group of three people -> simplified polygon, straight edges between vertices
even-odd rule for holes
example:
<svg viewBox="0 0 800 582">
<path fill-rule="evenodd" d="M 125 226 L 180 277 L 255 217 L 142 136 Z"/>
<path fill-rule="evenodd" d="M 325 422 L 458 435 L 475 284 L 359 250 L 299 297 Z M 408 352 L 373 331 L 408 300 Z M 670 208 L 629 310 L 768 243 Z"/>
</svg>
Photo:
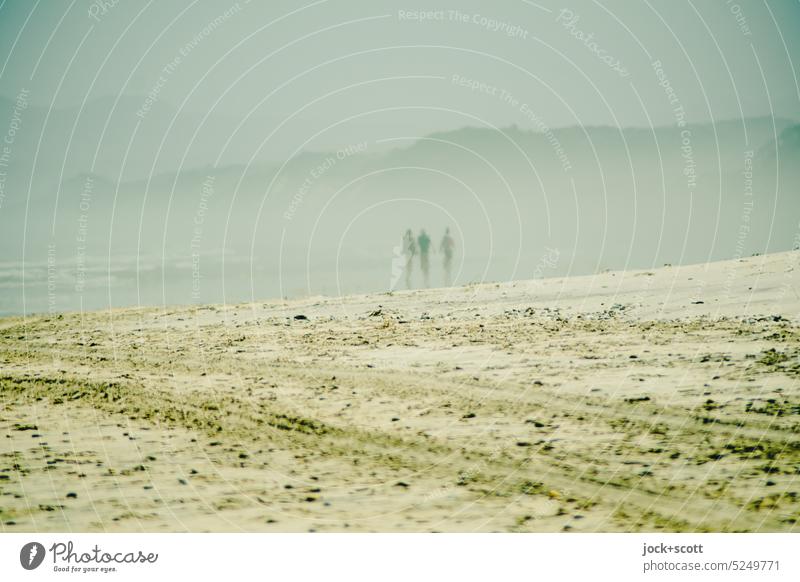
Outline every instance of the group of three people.
<svg viewBox="0 0 800 582">
<path fill-rule="evenodd" d="M 431 248 L 431 240 L 423 227 L 416 239 L 409 228 L 405 233 L 403 239 L 403 252 L 406 259 L 405 272 L 405 279 L 407 288 L 411 289 L 411 281 L 414 257 L 418 254 L 425 287 L 429 287 L 430 266 L 429 255 Z M 451 282 L 452 259 L 454 253 L 455 243 L 447 227 L 438 250 L 443 253 L 444 281 L 444 286 L 449 286 Z"/>
</svg>

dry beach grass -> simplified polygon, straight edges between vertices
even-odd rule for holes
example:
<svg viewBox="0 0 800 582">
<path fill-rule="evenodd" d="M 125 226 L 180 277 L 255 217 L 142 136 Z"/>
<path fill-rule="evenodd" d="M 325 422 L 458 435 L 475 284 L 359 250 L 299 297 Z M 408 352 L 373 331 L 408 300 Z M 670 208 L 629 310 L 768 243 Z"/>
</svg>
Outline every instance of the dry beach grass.
<svg viewBox="0 0 800 582">
<path fill-rule="evenodd" d="M 800 518 L 800 389 L 799 252 L 790 252 L 705 265 L 610 273 L 595 276 L 284 302 L 175 308 L 145 308 L 0 320 L 0 520 L 4 531 L 790 531 Z"/>
</svg>

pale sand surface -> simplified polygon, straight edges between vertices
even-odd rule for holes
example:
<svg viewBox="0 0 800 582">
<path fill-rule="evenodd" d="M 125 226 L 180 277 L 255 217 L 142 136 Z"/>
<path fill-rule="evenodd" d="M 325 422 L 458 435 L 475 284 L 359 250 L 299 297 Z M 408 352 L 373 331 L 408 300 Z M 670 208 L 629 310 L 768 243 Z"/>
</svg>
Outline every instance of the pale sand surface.
<svg viewBox="0 0 800 582">
<path fill-rule="evenodd" d="M 458 288 L 227 306 L 147 308 L 0 320 L 0 528 L 8 531 L 793 531 L 800 516 L 800 252 L 791 252 L 720 263 Z"/>
</svg>

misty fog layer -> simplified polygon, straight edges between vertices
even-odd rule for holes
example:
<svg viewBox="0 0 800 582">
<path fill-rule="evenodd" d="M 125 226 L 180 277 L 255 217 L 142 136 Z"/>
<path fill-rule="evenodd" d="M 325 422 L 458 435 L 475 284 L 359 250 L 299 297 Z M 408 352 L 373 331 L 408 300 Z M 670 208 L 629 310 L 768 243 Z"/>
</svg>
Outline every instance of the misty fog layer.
<svg viewBox="0 0 800 582">
<path fill-rule="evenodd" d="M 456 241 L 452 281 L 445 280 L 442 252 L 431 254 L 431 286 L 525 279 L 721 260 L 790 249 L 800 245 L 800 124 L 800 97 L 792 60 L 797 53 L 798 5 L 748 6 L 745 20 L 727 6 L 695 7 L 575 4 L 569 8 L 521 3 L 421 11 L 385 3 L 321 3 L 300 9 L 290 4 L 211 3 L 153 8 L 79 2 L 74 10 L 48 5 L 33 11 L 23 2 L 9 2 L 0 7 L 5 32 L 27 25 L 17 42 L 6 34 L 0 110 L 4 147 L 0 154 L 0 314 L 129 306 L 239 301 L 405 289 L 402 233 L 428 231 L 435 252 L 447 227 Z M 411 287 L 424 285 L 418 256 L 412 260 Z"/>
</svg>

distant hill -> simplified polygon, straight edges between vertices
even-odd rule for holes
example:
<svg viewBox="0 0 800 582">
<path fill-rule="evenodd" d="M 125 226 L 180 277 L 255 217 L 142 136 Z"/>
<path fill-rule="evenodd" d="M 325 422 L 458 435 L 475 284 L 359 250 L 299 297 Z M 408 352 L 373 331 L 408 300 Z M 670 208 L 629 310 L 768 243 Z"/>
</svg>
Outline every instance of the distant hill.
<svg viewBox="0 0 800 582">
<path fill-rule="evenodd" d="M 436 239 L 445 227 L 453 228 L 460 256 L 473 261 L 463 270 L 464 279 L 533 277 L 548 250 L 558 249 L 559 263 L 548 268 L 547 275 L 589 273 L 605 269 L 699 262 L 791 249 L 798 231 L 800 198 L 797 194 L 800 126 L 788 119 L 755 118 L 689 126 L 689 147 L 677 127 L 636 128 L 572 127 L 540 131 L 514 126 L 497 129 L 470 127 L 436 133 L 417 139 L 394 139 L 352 147 L 352 151 L 302 152 L 289 160 L 269 159 L 265 151 L 248 161 L 271 128 L 256 122 L 247 125 L 216 168 L 214 162 L 231 131 L 230 120 L 212 115 L 187 149 L 200 121 L 196 114 L 180 114 L 164 103 L 156 103 L 143 120 L 135 114 L 143 99 L 126 97 L 89 102 L 75 125 L 78 108 L 50 111 L 34 107 L 26 110 L 0 216 L 0 237 L 8 261 L 19 260 L 25 239 L 27 260 L 45 260 L 47 244 L 55 244 L 64 262 L 74 259 L 79 233 L 89 254 L 102 257 L 163 256 L 190 258 L 192 252 L 230 253 L 272 270 L 287 264 L 344 273 L 389 261 L 404 229 L 427 227 Z M 48 122 L 32 182 L 30 173 L 45 118 Z M 91 201 L 81 204 L 88 176 L 92 182 Z M 744 172 L 752 160 L 752 185 L 746 184 Z M 0 105 L 6 111 L 13 104 L 5 99 Z M 210 175 L 214 186 L 203 189 Z"/>
</svg>

